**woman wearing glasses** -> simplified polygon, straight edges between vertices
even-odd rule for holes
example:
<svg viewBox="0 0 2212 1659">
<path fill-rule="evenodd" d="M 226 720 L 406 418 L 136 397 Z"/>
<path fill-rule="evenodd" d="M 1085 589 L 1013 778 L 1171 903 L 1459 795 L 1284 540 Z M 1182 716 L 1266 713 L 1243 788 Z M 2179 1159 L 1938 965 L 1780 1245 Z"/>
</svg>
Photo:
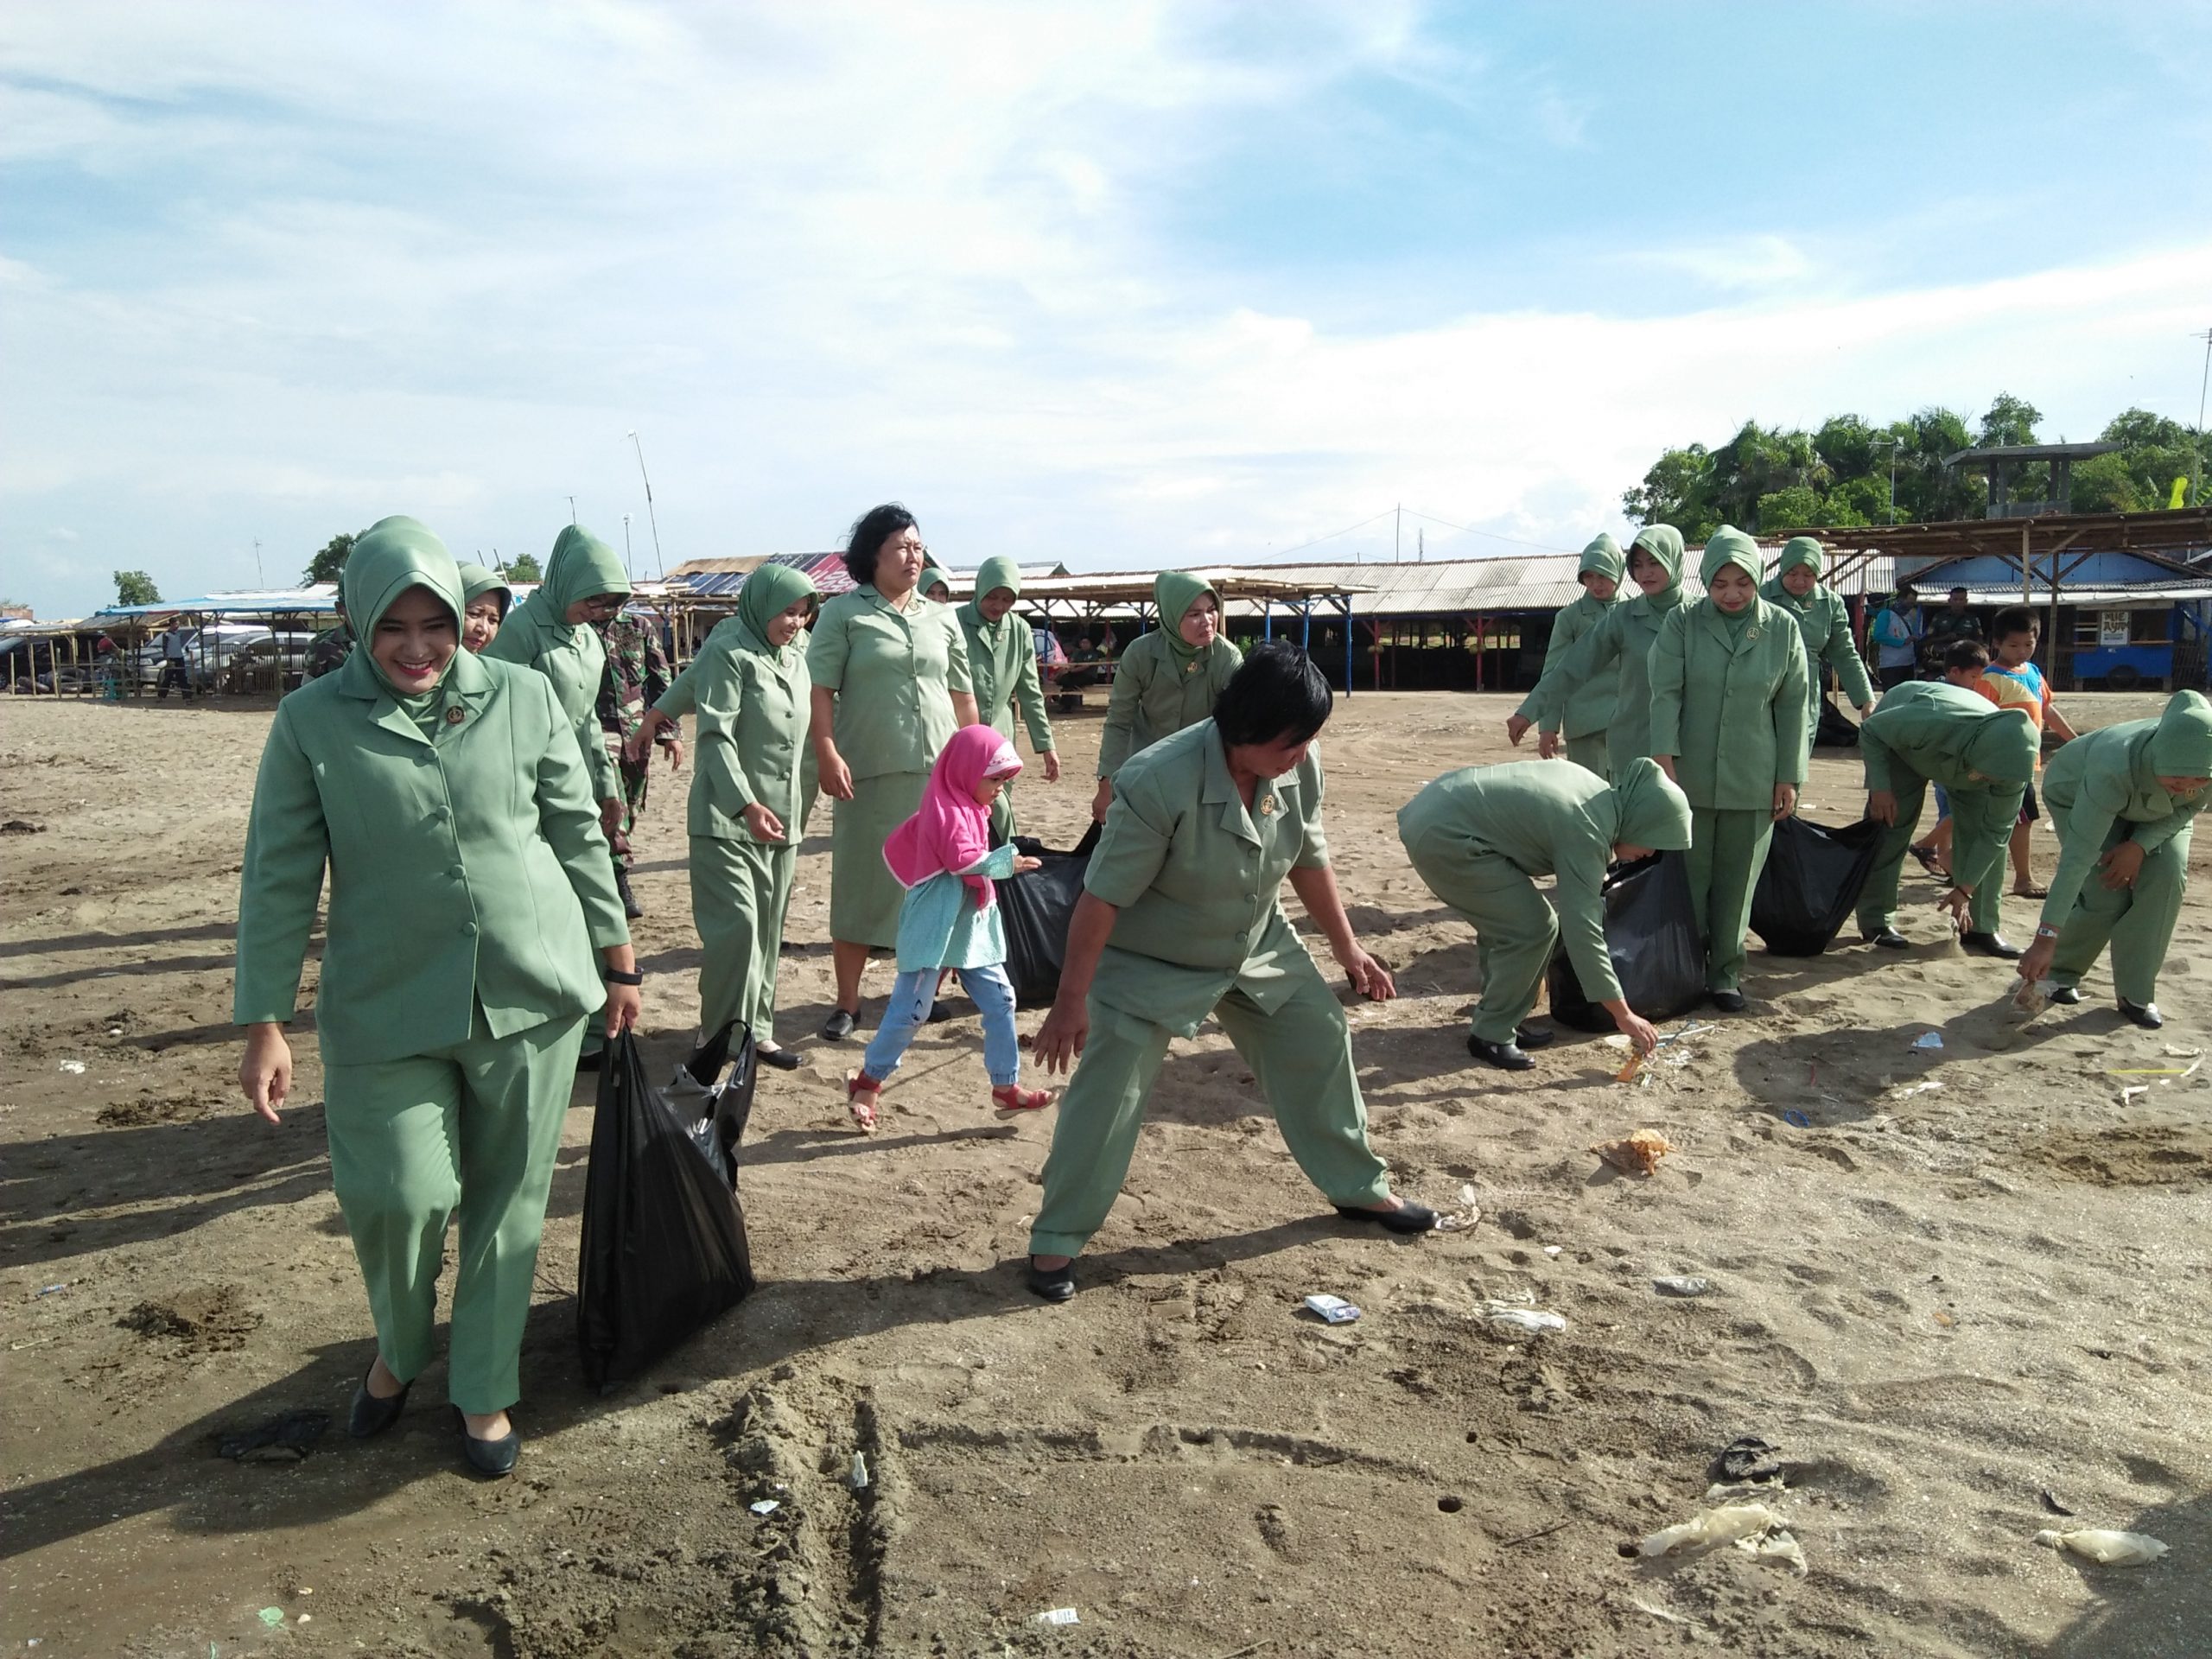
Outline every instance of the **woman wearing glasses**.
<svg viewBox="0 0 2212 1659">
<path fill-rule="evenodd" d="M 904 890 L 885 861 L 882 847 L 890 832 L 916 811 L 933 760 L 957 728 L 979 722 L 965 644 L 954 608 L 924 597 L 917 587 L 928 556 L 914 517 L 896 503 L 873 508 L 854 525 L 842 561 L 856 588 L 824 603 L 813 627 L 805 664 L 811 680 L 811 734 L 822 790 L 834 799 L 830 922 L 837 1000 L 821 1035 L 841 1041 L 855 1028 L 863 968 L 870 948 L 894 950 Z"/>
</svg>

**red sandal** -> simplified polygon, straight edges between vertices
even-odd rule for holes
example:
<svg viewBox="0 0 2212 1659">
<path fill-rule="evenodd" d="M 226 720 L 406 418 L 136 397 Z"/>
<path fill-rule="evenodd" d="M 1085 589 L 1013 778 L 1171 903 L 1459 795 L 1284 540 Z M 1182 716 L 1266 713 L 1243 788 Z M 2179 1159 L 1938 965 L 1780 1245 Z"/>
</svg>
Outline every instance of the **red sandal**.
<svg viewBox="0 0 2212 1659">
<path fill-rule="evenodd" d="M 1052 1091 L 1026 1088 L 1015 1084 L 992 1088 L 991 1097 L 996 1115 L 1003 1119 L 1040 1110 L 1049 1106 L 1055 1098 Z"/>
<path fill-rule="evenodd" d="M 849 1111 L 855 1125 L 863 1135 L 874 1135 L 878 1127 L 876 1109 L 883 1084 L 862 1071 L 852 1074 L 848 1080 Z"/>
</svg>

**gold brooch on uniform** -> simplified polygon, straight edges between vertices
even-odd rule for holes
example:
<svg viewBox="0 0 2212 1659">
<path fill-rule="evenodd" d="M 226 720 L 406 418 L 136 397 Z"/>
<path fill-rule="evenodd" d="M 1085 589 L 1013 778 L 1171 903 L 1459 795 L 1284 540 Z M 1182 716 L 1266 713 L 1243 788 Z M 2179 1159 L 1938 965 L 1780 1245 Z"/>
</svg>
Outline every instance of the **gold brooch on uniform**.
<svg viewBox="0 0 2212 1659">
<path fill-rule="evenodd" d="M 1271 795 L 1261 798 L 1260 808 L 1262 816 L 1271 815 L 1276 809 L 1275 798 Z"/>
<path fill-rule="evenodd" d="M 1197 671 L 1199 664 L 1193 660 L 1186 664 L 1185 671 L 1186 674 Z"/>
<path fill-rule="evenodd" d="M 462 721 L 465 717 L 465 710 L 457 705 L 448 709 L 445 718 L 448 725 L 457 725 Z"/>
</svg>

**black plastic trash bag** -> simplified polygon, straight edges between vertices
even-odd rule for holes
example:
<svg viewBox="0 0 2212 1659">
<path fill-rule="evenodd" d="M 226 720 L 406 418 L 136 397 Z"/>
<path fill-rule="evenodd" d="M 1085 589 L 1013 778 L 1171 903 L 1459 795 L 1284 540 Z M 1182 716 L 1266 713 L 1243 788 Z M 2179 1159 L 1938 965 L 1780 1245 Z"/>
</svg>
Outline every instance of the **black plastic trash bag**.
<svg viewBox="0 0 2212 1659">
<path fill-rule="evenodd" d="M 1853 912 L 1875 859 L 1885 827 L 1868 819 L 1833 830 L 1794 816 L 1776 823 L 1767 861 L 1753 894 L 1750 925 L 1773 956 L 1810 957 L 1821 955 Z"/>
<path fill-rule="evenodd" d="M 757 1084 L 757 1051 L 749 1026 L 741 1027 L 734 1019 L 692 1054 L 672 1077 L 667 1094 L 690 1122 L 691 1138 L 734 1188 L 740 1144 L 753 1107 Z"/>
<path fill-rule="evenodd" d="M 692 1137 L 692 1116 L 650 1085 L 633 1038 L 626 1033 L 608 1046 L 602 1066 L 587 1179 L 579 1272 L 578 1333 L 583 1372 L 589 1385 L 604 1392 L 626 1381 L 749 1294 L 755 1286 L 741 1211 L 729 1180 Z"/>
<path fill-rule="evenodd" d="M 1623 868 L 1608 878 L 1604 892 L 1604 927 L 1613 968 L 1629 1006 L 1648 1021 L 1675 1018 L 1698 1006 L 1706 997 L 1705 957 L 1690 897 L 1684 854 L 1660 853 Z M 1564 946 L 1556 948 L 1546 976 L 1550 1012 L 1555 1021 L 1580 1030 L 1607 1033 L 1616 1029 L 1610 1013 L 1586 995 Z"/>
<path fill-rule="evenodd" d="M 1082 891 L 1090 858 L 1100 836 L 1100 825 L 1093 823 L 1074 849 L 1064 852 L 1047 849 L 1033 838 L 1016 836 L 1014 842 L 1019 854 L 1040 859 L 1042 868 L 995 883 L 1007 944 L 1007 970 L 1019 1007 L 1043 1007 L 1052 1003 L 1058 992 L 1071 916 Z"/>
<path fill-rule="evenodd" d="M 1814 741 L 1815 747 L 1855 747 L 1859 741 L 1858 726 L 1843 715 L 1831 698 L 1822 696 Z"/>
</svg>

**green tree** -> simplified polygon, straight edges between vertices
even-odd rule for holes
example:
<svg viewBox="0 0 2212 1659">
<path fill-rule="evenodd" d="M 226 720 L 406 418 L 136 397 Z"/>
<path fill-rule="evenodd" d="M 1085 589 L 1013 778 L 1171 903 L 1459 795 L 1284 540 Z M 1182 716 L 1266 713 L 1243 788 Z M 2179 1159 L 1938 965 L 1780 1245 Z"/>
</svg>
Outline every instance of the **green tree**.
<svg viewBox="0 0 2212 1659">
<path fill-rule="evenodd" d="M 1987 447 L 2033 444 L 2037 442 L 2036 429 L 2043 416 L 2033 405 L 2005 391 L 1998 394 L 1981 419 L 1976 447 Z"/>
<path fill-rule="evenodd" d="M 2182 423 L 2139 409 L 2129 409 L 2109 423 L 2101 436 L 2125 446 L 2118 456 L 2099 457 L 2097 461 L 2119 461 L 2134 486 L 2133 494 L 2144 508 L 2163 508 L 2170 499 L 2175 478 L 2190 478 L 2192 490 L 2201 488 L 2201 481 L 2212 468 L 2212 440 L 2201 440 L 2194 430 Z M 2075 500 L 2083 499 L 2083 467 L 2074 472 Z M 2202 496 L 2190 498 L 2201 503 Z"/>
<path fill-rule="evenodd" d="M 302 580 L 303 586 L 339 582 L 345 563 L 359 537 L 353 533 L 341 533 L 333 537 L 311 559 L 302 574 Z"/>
<path fill-rule="evenodd" d="M 1852 414 L 1830 417 L 1814 435 L 1814 448 L 1835 480 L 1857 480 L 1886 468 L 1887 449 L 1879 446 L 1881 436 L 1860 416 Z"/>
<path fill-rule="evenodd" d="M 537 583 L 543 581 L 542 569 L 535 555 L 525 553 L 515 557 L 505 565 L 505 574 L 511 582 L 520 583 Z"/>
<path fill-rule="evenodd" d="M 2095 455 L 2072 467 L 2069 510 L 2075 512 L 2132 512 L 2164 505 L 2164 492 L 2152 499 L 2131 472 L 2125 452 Z"/>
<path fill-rule="evenodd" d="M 148 574 L 141 570 L 116 570 L 111 573 L 117 589 L 117 603 L 120 606 L 153 605 L 162 602 L 162 596 L 156 585 Z"/>
</svg>

